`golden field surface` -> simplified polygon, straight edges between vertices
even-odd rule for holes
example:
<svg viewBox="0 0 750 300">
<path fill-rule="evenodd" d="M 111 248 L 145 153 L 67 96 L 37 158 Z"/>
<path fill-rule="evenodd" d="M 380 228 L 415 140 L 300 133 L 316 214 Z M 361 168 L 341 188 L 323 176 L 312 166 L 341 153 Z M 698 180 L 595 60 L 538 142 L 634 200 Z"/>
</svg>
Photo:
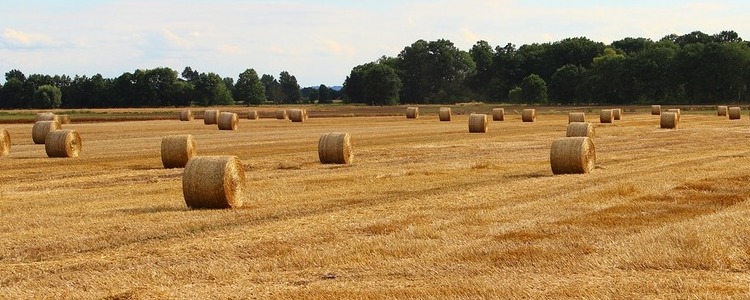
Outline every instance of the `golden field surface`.
<svg viewBox="0 0 750 300">
<path fill-rule="evenodd" d="M 80 157 L 69 159 L 47 158 L 43 145 L 32 144 L 30 123 L 0 125 L 12 134 L 12 153 L 0 159 L 0 299 L 42 298 L 109 299 L 259 298 L 294 299 L 467 298 L 646 298 L 750 298 L 750 160 L 748 116 L 732 121 L 711 113 L 683 112 L 679 130 L 659 129 L 658 118 L 645 111 L 624 112 L 622 121 L 599 125 L 598 109 L 586 115 L 596 125 L 597 168 L 585 175 L 552 175 L 549 159 L 552 140 L 565 135 L 567 112 L 541 112 L 535 123 L 522 123 L 519 113 L 506 109 L 506 121 L 490 123 L 488 133 L 468 133 L 468 115 L 454 115 L 452 122 L 439 122 L 434 110 L 411 121 L 402 116 L 314 117 L 300 123 L 271 119 L 241 120 L 237 131 L 219 131 L 215 125 L 169 120 L 81 123 L 62 125 L 80 132 L 83 146 Z M 244 164 L 247 181 L 243 208 L 223 210 L 189 210 L 182 197 L 182 169 L 163 169 L 160 158 L 160 142 L 163 135 L 194 134 L 199 155 L 237 155 Z M 355 156 L 352 166 L 323 165 L 318 162 L 317 145 L 320 134 L 333 131 L 350 132 Z"/>
</svg>

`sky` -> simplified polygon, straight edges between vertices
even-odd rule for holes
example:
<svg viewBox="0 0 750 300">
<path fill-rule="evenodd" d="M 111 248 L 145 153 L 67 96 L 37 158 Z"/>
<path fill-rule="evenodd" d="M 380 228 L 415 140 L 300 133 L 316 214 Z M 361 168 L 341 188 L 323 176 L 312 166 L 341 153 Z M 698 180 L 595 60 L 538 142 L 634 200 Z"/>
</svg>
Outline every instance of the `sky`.
<svg viewBox="0 0 750 300">
<path fill-rule="evenodd" d="M 397 56 L 401 50 L 418 40 L 449 39 L 460 49 L 468 51 L 477 41 L 484 40 L 493 46 L 553 42 L 572 37 L 584 37 L 607 44 L 628 37 L 643 37 L 655 40 L 672 33 L 680 35 L 698 30 L 712 35 L 723 30 L 735 30 L 743 39 L 750 40 L 749 1 L 691 1 L 653 0 L 605 1 L 579 0 L 563 1 L 401 0 L 360 1 L 328 0 L 311 1 L 293 0 L 269 1 L 251 0 L 66 0 L 0 0 L 0 73 L 16 69 L 26 74 L 102 76 L 112 78 L 137 69 L 172 68 L 180 73 L 187 65 L 199 72 L 212 72 L 236 79 L 245 69 L 254 68 L 258 74 L 270 74 L 277 78 L 280 72 L 286 71 L 295 76 L 300 86 L 341 85 L 353 67 L 376 60 L 382 56 Z"/>
</svg>

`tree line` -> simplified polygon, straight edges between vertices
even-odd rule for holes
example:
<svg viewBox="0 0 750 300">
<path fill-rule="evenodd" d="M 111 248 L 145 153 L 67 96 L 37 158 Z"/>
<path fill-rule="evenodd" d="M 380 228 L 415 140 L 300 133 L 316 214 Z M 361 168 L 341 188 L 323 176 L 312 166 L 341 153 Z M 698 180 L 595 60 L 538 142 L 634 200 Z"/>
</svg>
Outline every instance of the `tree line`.
<svg viewBox="0 0 750 300">
<path fill-rule="evenodd" d="M 406 47 L 395 57 L 384 56 L 375 61 L 354 67 L 345 81 L 343 90 L 346 102 L 376 105 L 389 105 L 403 103 L 451 103 L 474 100 L 492 102 L 539 104 L 647 104 L 655 103 L 676 104 L 742 103 L 748 100 L 747 89 L 750 78 L 750 43 L 743 41 L 735 31 L 724 31 L 711 35 L 698 31 L 682 35 L 668 35 L 656 41 L 646 38 L 624 38 L 607 45 L 581 37 L 563 39 L 557 42 L 528 44 L 517 47 L 512 44 L 492 47 L 487 41 L 479 41 L 467 51 L 459 49 L 449 40 L 424 41 L 419 40 Z"/>
</svg>

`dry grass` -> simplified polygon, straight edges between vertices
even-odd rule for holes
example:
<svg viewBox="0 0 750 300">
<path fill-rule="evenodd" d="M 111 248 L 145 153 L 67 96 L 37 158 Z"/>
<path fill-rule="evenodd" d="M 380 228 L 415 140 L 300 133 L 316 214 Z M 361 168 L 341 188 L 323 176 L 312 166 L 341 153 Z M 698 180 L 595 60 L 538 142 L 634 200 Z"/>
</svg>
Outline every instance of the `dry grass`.
<svg viewBox="0 0 750 300">
<path fill-rule="evenodd" d="M 750 292 L 750 205 L 750 152 L 747 148 L 747 124 L 687 111 L 679 131 L 659 130 L 659 117 L 644 109 L 614 124 L 597 128 L 597 168 L 587 175 L 552 176 L 549 163 L 550 143 L 566 131 L 567 113 L 548 113 L 534 123 L 522 123 L 518 112 L 510 114 L 500 129 L 480 135 L 466 133 L 467 115 L 454 115 L 454 122 L 439 122 L 437 116 L 406 121 L 400 107 L 392 117 L 312 118 L 304 126 L 262 118 L 231 133 L 195 122 L 151 121 L 76 124 L 76 128 L 86 139 L 87 149 L 75 160 L 51 160 L 29 137 L 32 124 L 3 124 L 14 140 L 13 151 L 0 159 L 6 171 L 0 174 L 0 298 L 106 298 L 115 299 L 164 298 L 380 299 L 385 298 L 584 298 L 687 299 L 746 298 Z M 191 133 L 201 142 L 201 155 L 237 155 L 243 162 L 249 184 L 243 208 L 232 210 L 187 210 L 181 191 L 182 169 L 163 169 L 159 156 L 161 136 Z M 357 163 L 347 167 L 319 164 L 315 144 L 323 132 L 346 131 L 356 138 Z M 295 168 L 279 169 L 281 163 Z"/>
</svg>

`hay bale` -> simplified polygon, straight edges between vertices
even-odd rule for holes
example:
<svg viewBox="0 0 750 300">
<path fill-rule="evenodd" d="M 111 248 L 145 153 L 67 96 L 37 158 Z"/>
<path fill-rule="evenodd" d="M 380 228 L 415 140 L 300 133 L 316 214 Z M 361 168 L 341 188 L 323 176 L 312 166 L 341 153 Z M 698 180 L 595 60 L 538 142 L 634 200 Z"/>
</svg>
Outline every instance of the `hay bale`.
<svg viewBox="0 0 750 300">
<path fill-rule="evenodd" d="M 37 113 L 36 115 L 35 122 L 44 121 L 55 121 L 60 122 L 59 117 L 59 116 L 53 113 Z"/>
<path fill-rule="evenodd" d="M 35 144 L 44 144 L 47 136 L 50 131 L 58 130 L 62 128 L 58 121 L 38 121 L 33 125 L 32 132 L 32 139 Z"/>
<path fill-rule="evenodd" d="M 468 121 L 469 131 L 471 133 L 486 133 L 488 128 L 488 116 L 485 114 L 476 114 L 472 113 L 469 117 Z"/>
<path fill-rule="evenodd" d="M 728 110 L 729 119 L 732 120 L 737 120 L 741 119 L 741 108 L 739 107 L 729 107 Z"/>
<path fill-rule="evenodd" d="M 661 113 L 661 105 L 652 105 L 651 108 L 651 114 L 654 115 L 660 115 Z"/>
<path fill-rule="evenodd" d="M 45 140 L 45 150 L 49 158 L 50 157 L 77 157 L 82 147 L 81 138 L 77 131 L 73 130 L 55 130 L 49 132 Z"/>
<path fill-rule="evenodd" d="M 248 119 L 251 120 L 255 120 L 259 118 L 257 110 L 250 110 L 248 113 Z"/>
<path fill-rule="evenodd" d="M 220 113 L 220 111 L 218 110 L 205 110 L 203 116 L 205 126 L 206 125 L 217 124 Z"/>
<path fill-rule="evenodd" d="M 197 154 L 197 145 L 195 140 L 191 134 L 187 134 L 185 135 L 175 135 L 163 137 L 161 143 L 161 158 L 164 168 L 184 168 L 189 160 Z"/>
<path fill-rule="evenodd" d="M 681 110 L 679 109 L 668 109 L 667 112 L 674 112 L 676 113 L 677 121 L 678 122 L 682 121 L 681 120 Z"/>
<path fill-rule="evenodd" d="M 663 112 L 665 113 L 661 113 L 660 122 L 660 127 L 664 129 L 677 129 L 679 121 L 678 122 L 677 113 L 675 112 Z"/>
<path fill-rule="evenodd" d="M 287 119 L 287 111 L 285 110 L 277 110 L 276 113 L 276 119 L 283 120 Z"/>
<path fill-rule="evenodd" d="M 192 111 L 188 109 L 189 110 L 185 110 L 181 111 L 179 117 L 180 121 L 193 121 L 194 119 L 194 115 Z"/>
<path fill-rule="evenodd" d="M 239 119 L 237 114 L 236 113 L 228 112 L 221 112 L 219 116 L 218 122 L 218 126 L 219 130 L 236 130 L 237 128 L 238 121 Z"/>
<path fill-rule="evenodd" d="M 62 125 L 67 124 L 71 124 L 71 120 L 69 116 L 66 114 L 62 114 L 64 115 L 58 115 L 59 123 Z"/>
<path fill-rule="evenodd" d="M 306 119 L 305 114 L 305 110 L 303 109 L 291 109 L 288 111 L 289 115 L 289 119 L 293 122 L 302 122 Z"/>
<path fill-rule="evenodd" d="M 592 139 L 587 137 L 566 137 L 560 138 L 553 141 L 550 153 L 550 161 L 553 174 L 581 174 L 588 173 L 594 169 L 596 157 L 594 144 Z"/>
<path fill-rule="evenodd" d="M 493 108 L 492 114 L 493 118 L 493 121 L 504 121 L 504 108 Z"/>
<path fill-rule="evenodd" d="M 406 116 L 407 118 L 411 119 L 415 119 L 419 117 L 419 108 L 417 107 L 407 107 Z"/>
<path fill-rule="evenodd" d="M 568 124 L 566 132 L 566 137 L 588 137 L 593 139 L 595 136 L 595 131 L 594 127 L 592 123 L 584 122 L 573 122 Z"/>
<path fill-rule="evenodd" d="M 4 156 L 9 154 L 10 153 L 11 143 L 11 138 L 9 133 L 7 130 L 0 128 L 0 156 Z"/>
<path fill-rule="evenodd" d="M 237 208 L 242 206 L 246 179 L 243 165 L 239 158 L 235 156 L 196 156 L 188 161 L 183 174 L 182 183 L 184 200 L 189 208 L 195 209 L 208 208 L 212 209 L 227 208 Z"/>
<path fill-rule="evenodd" d="M 442 121 L 451 121 L 451 108 L 449 107 L 441 107 L 439 110 L 439 120 Z"/>
<path fill-rule="evenodd" d="M 585 122 L 585 113 L 583 112 L 570 112 L 568 116 L 568 122 L 569 124 L 575 122 Z"/>
<path fill-rule="evenodd" d="M 727 116 L 728 114 L 728 106 L 718 106 L 718 116 Z"/>
<path fill-rule="evenodd" d="M 600 117 L 600 123 L 612 123 L 614 119 L 614 113 L 612 109 L 603 109 L 605 110 L 601 110 Z"/>
<path fill-rule="evenodd" d="M 522 112 L 522 121 L 525 122 L 535 122 L 536 118 L 536 114 L 535 109 L 524 109 Z"/>
<path fill-rule="evenodd" d="M 352 146 L 350 140 L 350 134 L 348 133 L 330 132 L 332 133 L 324 133 L 319 140 L 318 150 L 320 162 L 324 164 L 351 164 L 353 160 Z"/>
<path fill-rule="evenodd" d="M 613 109 L 614 116 L 614 120 L 621 120 L 622 110 L 623 109 L 618 108 L 617 109 Z"/>
</svg>

